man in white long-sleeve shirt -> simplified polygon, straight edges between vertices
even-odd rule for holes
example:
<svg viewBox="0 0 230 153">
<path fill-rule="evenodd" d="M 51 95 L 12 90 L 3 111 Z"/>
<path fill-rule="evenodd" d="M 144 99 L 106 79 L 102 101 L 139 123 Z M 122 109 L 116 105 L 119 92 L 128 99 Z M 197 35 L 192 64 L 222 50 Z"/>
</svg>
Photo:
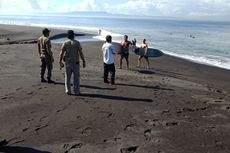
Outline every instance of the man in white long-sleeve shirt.
<svg viewBox="0 0 230 153">
<path fill-rule="evenodd" d="M 116 50 L 114 45 L 110 42 L 112 42 L 112 37 L 109 35 L 107 35 L 106 38 L 106 42 L 103 44 L 102 49 L 103 54 L 104 70 L 104 83 L 108 83 L 113 84 L 111 85 L 115 84 L 115 72 L 114 55 L 116 54 Z M 108 74 L 111 73 L 111 77 L 110 82 L 108 80 Z"/>
</svg>

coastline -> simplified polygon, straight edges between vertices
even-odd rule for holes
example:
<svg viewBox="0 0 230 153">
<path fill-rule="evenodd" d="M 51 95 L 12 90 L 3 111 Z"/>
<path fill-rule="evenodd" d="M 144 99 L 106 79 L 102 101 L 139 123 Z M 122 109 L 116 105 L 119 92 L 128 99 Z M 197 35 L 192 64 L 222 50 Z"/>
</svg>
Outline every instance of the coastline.
<svg viewBox="0 0 230 153">
<path fill-rule="evenodd" d="M 55 85 L 41 84 L 39 77 L 39 61 L 36 43 L 20 43 L 24 41 L 35 41 L 41 34 L 42 28 L 17 26 L 10 26 L 0 25 L 0 31 L 1 39 L 9 37 L 13 41 L 17 41 L 18 43 L 0 45 L 0 62 L 1 66 L 0 93 L 0 129 L 1 137 L 10 140 L 9 147 L 2 148 L 6 151 L 20 149 L 24 152 L 32 150 L 59 153 L 67 151 L 88 153 L 97 152 L 103 153 L 130 152 L 149 152 L 182 153 L 225 152 L 230 149 L 229 138 L 230 138 L 229 129 L 230 86 L 228 86 L 230 71 L 219 68 L 196 63 L 168 55 L 157 58 L 150 58 L 150 69 L 144 69 L 145 60 L 142 61 L 142 68 L 136 68 L 137 57 L 130 53 L 130 70 L 126 70 L 124 60 L 123 69 L 116 69 L 116 86 L 110 86 L 103 83 L 103 72 L 101 52 L 102 41 L 81 43 L 87 62 L 87 67 L 81 70 L 81 85 L 82 97 L 68 96 L 64 94 L 64 70 L 59 71 L 58 60 L 60 49 L 60 44 L 53 44 L 52 48 L 55 58 L 53 73 L 53 79 L 58 83 Z M 52 29 L 51 36 L 63 34 L 65 30 Z"/>
<path fill-rule="evenodd" d="M 44 27 L 26 26 L 14 25 L 10 25 L 0 24 L 1 31 L 0 32 L 0 45 L 9 44 L 25 44 L 36 43 L 38 37 L 43 33 L 41 32 Z M 52 40 L 57 39 L 64 38 L 67 36 L 66 31 L 68 31 L 64 29 L 52 28 L 48 28 L 51 30 L 51 34 L 50 39 Z M 92 34 L 83 33 L 79 32 L 76 32 L 76 36 L 78 37 L 85 36 L 92 36 Z"/>
</svg>

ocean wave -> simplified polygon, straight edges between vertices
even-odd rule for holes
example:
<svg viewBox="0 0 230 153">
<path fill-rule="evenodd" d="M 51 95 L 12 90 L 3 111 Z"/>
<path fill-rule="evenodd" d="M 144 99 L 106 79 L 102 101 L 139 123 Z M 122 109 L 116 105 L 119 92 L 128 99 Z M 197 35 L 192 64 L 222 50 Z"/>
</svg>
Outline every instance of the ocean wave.
<svg viewBox="0 0 230 153">
<path fill-rule="evenodd" d="M 99 29 L 97 30 L 101 30 L 99 34 L 99 35 L 92 37 L 99 40 L 105 41 L 105 37 L 108 35 L 111 35 L 112 37 L 113 42 L 119 42 L 123 39 L 123 35 L 118 33 L 116 33 L 103 29 Z"/>
<path fill-rule="evenodd" d="M 107 35 L 111 35 L 113 39 L 111 40 L 114 42 L 121 42 L 123 39 L 123 33 L 128 34 L 130 39 L 135 37 L 138 41 L 137 46 L 139 46 L 142 39 L 145 38 L 148 40 L 149 44 L 150 47 L 157 48 L 157 43 L 160 50 L 161 48 L 164 53 L 174 56 L 189 60 L 195 62 L 208 65 L 212 65 L 218 67 L 228 69 L 230 69 L 230 61 L 229 54 L 230 54 L 227 49 L 229 47 L 224 47 L 226 48 L 225 50 L 227 57 L 223 54 L 219 54 L 216 56 L 210 51 L 210 47 L 206 47 L 201 44 L 203 49 L 202 50 L 206 52 L 200 52 L 200 54 L 199 55 L 195 55 L 198 53 L 193 52 L 194 51 L 185 45 L 191 45 L 191 42 L 185 42 L 189 44 L 182 44 L 179 48 L 179 49 L 184 51 L 181 53 L 175 53 L 171 50 L 164 50 L 164 49 L 166 45 L 169 49 L 171 45 L 172 46 L 175 46 L 172 44 L 179 43 L 179 44 L 182 42 L 178 42 L 174 39 L 173 38 L 173 42 L 168 35 L 164 36 L 165 35 L 159 35 L 163 38 L 163 42 L 159 41 L 159 37 L 157 38 L 151 35 L 150 36 L 151 32 L 147 30 L 147 31 L 143 28 L 137 29 L 135 33 L 131 30 L 132 31 L 128 30 L 134 28 L 121 28 L 117 29 L 112 26 L 110 28 L 101 26 L 102 27 L 100 27 L 96 25 L 93 27 L 81 26 L 58 24 L 43 24 L 33 23 L 33 20 L 28 20 L 6 19 L 4 18 L 0 20 L 0 24 L 13 25 L 31 26 L 38 27 L 43 27 L 61 29 L 66 30 L 71 29 L 80 32 L 92 34 L 95 35 L 91 38 L 84 39 L 81 41 L 85 41 L 100 40 L 105 41 L 106 34 Z M 189 55 L 187 50 L 189 50 L 191 54 L 193 53 L 195 54 L 194 55 Z M 151 31 L 154 33 L 161 33 L 158 31 Z M 101 31 L 100 35 L 98 35 L 99 28 Z M 205 40 L 210 41 L 209 38 L 205 38 Z M 187 32 L 186 31 L 182 31 L 182 34 Z M 165 42 L 169 42 L 167 44 L 163 43 Z M 187 41 L 191 41 L 190 39 Z M 227 42 L 228 38 L 226 41 Z M 224 45 L 227 46 L 229 45 Z"/>
<path fill-rule="evenodd" d="M 218 56 L 212 56 L 212 58 L 201 56 L 197 56 L 181 54 L 173 53 L 169 51 L 163 50 L 164 53 L 172 56 L 181 58 L 194 62 L 207 65 L 211 66 L 215 66 L 221 68 L 227 69 L 230 70 L 230 59 Z"/>
</svg>

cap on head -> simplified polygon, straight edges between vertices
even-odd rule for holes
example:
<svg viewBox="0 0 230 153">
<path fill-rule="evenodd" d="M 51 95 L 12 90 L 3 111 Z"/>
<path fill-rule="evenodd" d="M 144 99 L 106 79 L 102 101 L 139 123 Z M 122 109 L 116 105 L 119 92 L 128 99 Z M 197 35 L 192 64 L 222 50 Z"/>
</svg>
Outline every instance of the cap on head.
<svg viewBox="0 0 230 153">
<path fill-rule="evenodd" d="M 68 29 L 67 34 L 68 39 L 73 39 L 75 35 L 73 30 L 69 30 Z"/>
<path fill-rule="evenodd" d="M 42 30 L 43 35 L 47 35 L 50 31 L 49 29 L 45 28 Z"/>
</svg>

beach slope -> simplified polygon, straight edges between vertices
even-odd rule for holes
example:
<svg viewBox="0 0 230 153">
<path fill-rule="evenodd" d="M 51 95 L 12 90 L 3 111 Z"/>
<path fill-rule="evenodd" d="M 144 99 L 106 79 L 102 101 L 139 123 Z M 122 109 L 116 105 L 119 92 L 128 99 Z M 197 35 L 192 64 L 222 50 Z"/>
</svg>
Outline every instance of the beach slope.
<svg viewBox="0 0 230 153">
<path fill-rule="evenodd" d="M 144 69 L 145 60 L 141 68 L 136 68 L 137 57 L 133 54 L 130 55 L 130 69 L 116 69 L 116 85 L 103 84 L 103 68 L 101 47 L 103 42 L 94 42 L 82 43 L 83 51 L 85 55 L 87 68 L 81 68 L 81 96 L 67 96 L 64 91 L 64 69 L 60 70 L 58 60 L 61 44 L 52 44 L 54 59 L 53 79 L 57 84 L 40 83 L 39 68 L 40 63 L 37 50 L 36 40 L 40 35 L 42 28 L 0 25 L 0 34 L 1 38 L 0 53 L 0 137 L 9 140 L 9 146 L 0 149 L 0 152 L 35 153 L 116 153 L 203 153 L 223 153 L 230 150 L 230 71 L 214 67 L 199 64 L 166 55 L 158 58 L 150 58 L 150 69 Z M 63 33 L 63 31 L 53 29 L 52 36 Z"/>
</svg>

